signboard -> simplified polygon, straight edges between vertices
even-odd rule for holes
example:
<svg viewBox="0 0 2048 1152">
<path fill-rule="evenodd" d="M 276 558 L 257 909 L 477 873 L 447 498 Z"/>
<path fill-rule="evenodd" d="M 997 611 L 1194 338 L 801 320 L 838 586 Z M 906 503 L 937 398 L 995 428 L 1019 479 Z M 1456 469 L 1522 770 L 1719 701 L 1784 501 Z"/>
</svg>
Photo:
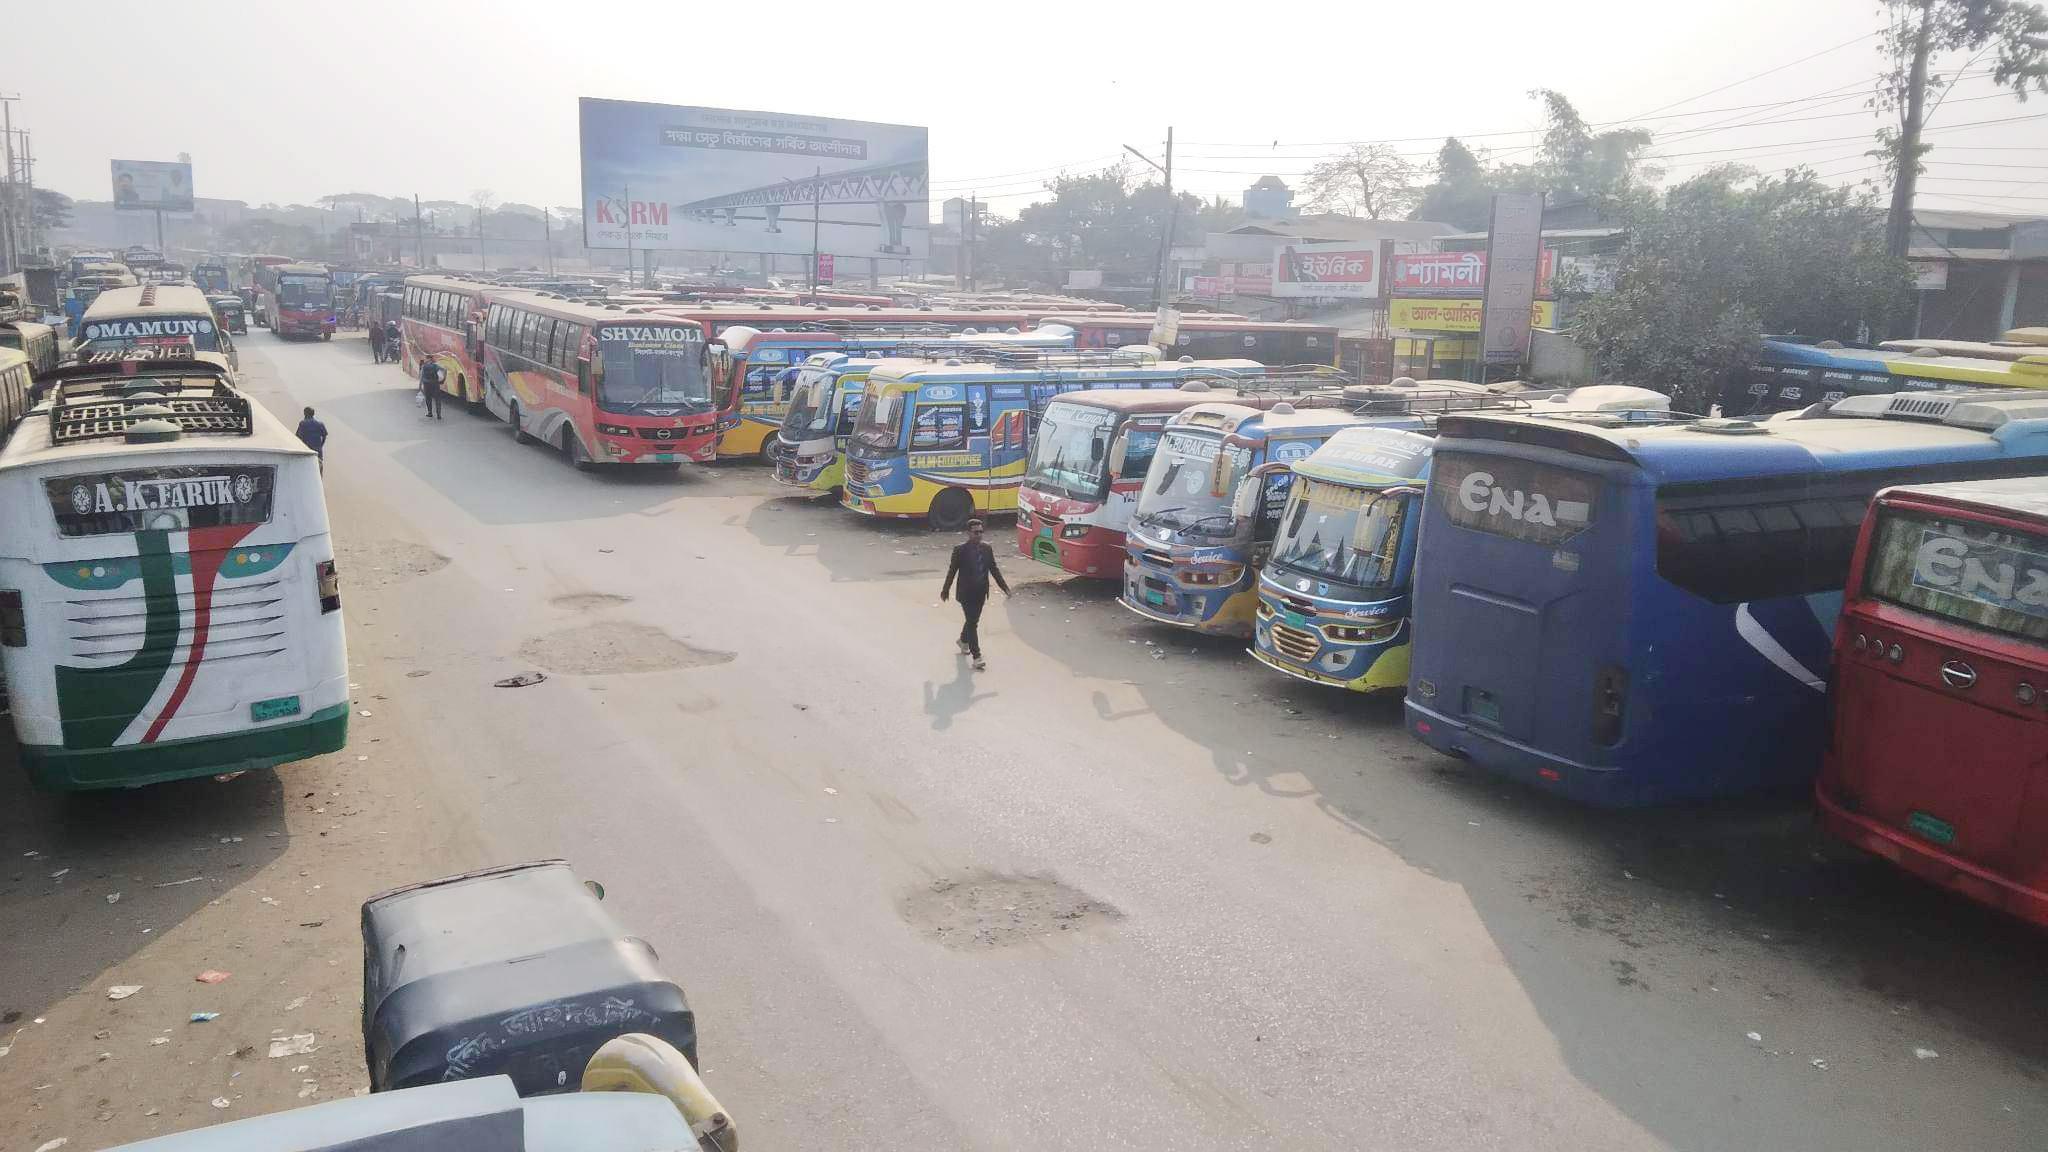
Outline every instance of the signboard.
<svg viewBox="0 0 2048 1152">
<path fill-rule="evenodd" d="M 1163 350 L 1172 348 L 1177 338 L 1180 314 L 1177 309 L 1163 305 L 1158 309 L 1148 343 Z"/>
<path fill-rule="evenodd" d="M 190 163 L 116 160 L 111 161 L 113 198 L 116 209 L 193 212 L 193 195 Z"/>
<path fill-rule="evenodd" d="M 1914 277 L 1914 290 L 1933 291 L 1947 290 L 1948 282 L 1948 262 L 1940 260 L 1909 261 Z"/>
<path fill-rule="evenodd" d="M 1274 267 L 1272 263 L 1244 262 L 1237 265 L 1234 274 L 1227 267 L 1223 270 L 1227 275 L 1234 275 L 1233 294 L 1244 295 L 1273 295 Z"/>
<path fill-rule="evenodd" d="M 829 285 L 834 282 L 835 260 L 834 256 L 828 253 L 821 253 L 816 258 L 815 282 L 821 285 Z"/>
<path fill-rule="evenodd" d="M 1071 290 L 1102 289 L 1104 275 L 1102 270 L 1098 269 L 1085 270 L 1081 269 L 1071 269 L 1067 272 L 1066 287 Z"/>
<path fill-rule="evenodd" d="M 269 522 L 276 469 L 260 465 L 226 464 L 182 466 L 61 476 L 45 479 L 46 497 L 62 537 L 77 537 L 157 530 L 174 531 Z"/>
<path fill-rule="evenodd" d="M 1482 251 L 1397 254 L 1389 262 L 1387 277 L 1390 292 L 1406 296 L 1468 297 L 1481 294 L 1486 284 L 1487 256 Z M 1541 249 L 1538 278 L 1539 295 L 1549 295 L 1554 274 L 1561 264 L 1568 264 L 1573 258 L 1560 259 L 1553 249 Z"/>
<path fill-rule="evenodd" d="M 1285 243 L 1275 248 L 1273 294 L 1278 297 L 1338 297 L 1358 299 L 1378 298 L 1380 286 L 1380 259 L 1376 242 Z"/>
<path fill-rule="evenodd" d="M 596 249 L 650 248 L 807 255 L 813 250 L 813 213 L 818 251 L 846 257 L 927 258 L 929 230 L 927 128 L 821 117 L 583 98 L 579 107 L 585 245 Z"/>
<path fill-rule="evenodd" d="M 1390 328 L 1418 331 L 1475 333 L 1481 331 L 1482 305 L 1479 299 L 1452 300 L 1396 298 L 1390 302 L 1388 321 Z M 1555 301 L 1533 301 L 1530 308 L 1530 323 L 1533 327 L 1550 328 L 1555 326 L 1557 307 Z"/>
<path fill-rule="evenodd" d="M 1496 193 L 1493 198 L 1487 251 L 1489 275 L 1482 299 L 1481 356 L 1484 363 L 1519 364 L 1527 358 L 1531 327 L 1530 314 L 1535 300 L 1541 253 L 1541 232 L 1545 197 L 1540 193 Z"/>
</svg>

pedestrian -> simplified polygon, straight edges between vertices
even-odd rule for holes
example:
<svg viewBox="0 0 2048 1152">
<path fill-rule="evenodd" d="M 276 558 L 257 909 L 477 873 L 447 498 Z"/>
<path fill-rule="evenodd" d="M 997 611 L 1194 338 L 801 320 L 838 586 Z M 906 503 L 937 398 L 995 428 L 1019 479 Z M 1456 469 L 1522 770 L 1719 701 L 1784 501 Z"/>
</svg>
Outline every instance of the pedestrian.
<svg viewBox="0 0 2048 1152">
<path fill-rule="evenodd" d="M 385 321 L 383 326 L 387 362 L 402 363 L 403 344 L 398 322 L 394 319 Z"/>
<path fill-rule="evenodd" d="M 941 592 L 941 601 L 947 600 L 957 581 L 959 601 L 964 617 L 964 625 L 957 642 L 959 653 L 971 655 L 974 670 L 983 670 L 987 667 L 979 645 L 978 624 L 988 596 L 991 578 L 1007 598 L 1012 593 L 998 566 L 992 547 L 983 540 L 983 522 L 976 517 L 967 522 L 968 540 L 954 547 Z"/>
<path fill-rule="evenodd" d="M 328 437 L 328 431 L 325 425 L 315 417 L 315 408 L 306 405 L 303 409 L 303 417 L 295 430 L 298 439 L 314 451 L 320 462 L 320 469 L 324 474 L 324 445 Z"/>
<path fill-rule="evenodd" d="M 433 419 L 442 419 L 442 389 L 445 379 L 445 371 L 433 359 L 423 358 L 419 372 L 419 385 L 424 398 L 424 416 Z"/>
<path fill-rule="evenodd" d="M 384 361 L 385 343 L 384 329 L 379 325 L 372 325 L 369 331 L 368 336 L 373 355 L 373 363 L 380 363 Z"/>
</svg>

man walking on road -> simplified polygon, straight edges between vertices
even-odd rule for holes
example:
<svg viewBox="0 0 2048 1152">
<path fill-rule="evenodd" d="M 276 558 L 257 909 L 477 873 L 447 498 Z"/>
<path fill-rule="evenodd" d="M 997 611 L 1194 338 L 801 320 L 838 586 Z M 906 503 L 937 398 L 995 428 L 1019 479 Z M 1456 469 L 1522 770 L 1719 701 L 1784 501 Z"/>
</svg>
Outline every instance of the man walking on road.
<svg viewBox="0 0 2048 1152">
<path fill-rule="evenodd" d="M 428 418 L 441 419 L 442 395 L 442 388 L 445 381 L 445 371 L 432 359 L 426 358 L 422 360 L 419 372 L 419 383 L 424 399 L 424 415 Z"/>
<path fill-rule="evenodd" d="M 315 408 L 306 405 L 303 409 L 303 418 L 296 428 L 297 439 L 316 452 L 320 462 L 321 470 L 324 474 L 324 444 L 328 437 L 328 431 L 323 423 L 315 418 Z"/>
<path fill-rule="evenodd" d="M 983 540 L 983 521 L 971 518 L 967 524 L 969 539 L 954 548 L 941 592 L 941 601 L 948 599 L 957 579 L 960 606 L 964 616 L 964 625 L 957 643 L 960 652 L 971 656 L 974 670 L 983 670 L 987 667 L 979 645 L 978 624 L 988 596 L 990 579 L 1008 596 L 1012 594 L 997 564 L 992 547 Z"/>
<path fill-rule="evenodd" d="M 382 363 L 385 357 L 385 335 L 383 327 L 379 324 L 373 324 L 369 327 L 368 338 L 373 356 L 373 363 Z"/>
</svg>

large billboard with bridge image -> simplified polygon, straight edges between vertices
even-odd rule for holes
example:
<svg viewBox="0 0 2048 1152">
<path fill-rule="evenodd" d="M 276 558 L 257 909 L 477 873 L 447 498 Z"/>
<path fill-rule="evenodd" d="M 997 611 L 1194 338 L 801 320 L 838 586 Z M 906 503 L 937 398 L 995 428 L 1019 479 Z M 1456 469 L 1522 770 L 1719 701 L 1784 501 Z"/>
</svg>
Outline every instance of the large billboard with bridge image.
<svg viewBox="0 0 2048 1152">
<path fill-rule="evenodd" d="M 734 253 L 776 253 L 921 261 L 928 256 L 928 130 L 922 127 L 843 120 L 825 117 L 584 98 L 579 106 L 585 241 L 590 248 L 680 250 Z"/>
</svg>

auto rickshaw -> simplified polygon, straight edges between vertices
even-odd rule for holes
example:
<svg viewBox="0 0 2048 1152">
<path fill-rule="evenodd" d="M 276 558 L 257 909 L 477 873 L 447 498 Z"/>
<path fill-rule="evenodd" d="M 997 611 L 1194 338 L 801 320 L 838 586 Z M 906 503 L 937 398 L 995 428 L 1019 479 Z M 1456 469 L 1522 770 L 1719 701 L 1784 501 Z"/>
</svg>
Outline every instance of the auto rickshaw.
<svg viewBox="0 0 2048 1152">
<path fill-rule="evenodd" d="M 240 296 L 232 294 L 214 294 L 207 297 L 213 307 L 219 322 L 229 333 L 244 334 L 248 333 L 248 310 Z"/>
</svg>

